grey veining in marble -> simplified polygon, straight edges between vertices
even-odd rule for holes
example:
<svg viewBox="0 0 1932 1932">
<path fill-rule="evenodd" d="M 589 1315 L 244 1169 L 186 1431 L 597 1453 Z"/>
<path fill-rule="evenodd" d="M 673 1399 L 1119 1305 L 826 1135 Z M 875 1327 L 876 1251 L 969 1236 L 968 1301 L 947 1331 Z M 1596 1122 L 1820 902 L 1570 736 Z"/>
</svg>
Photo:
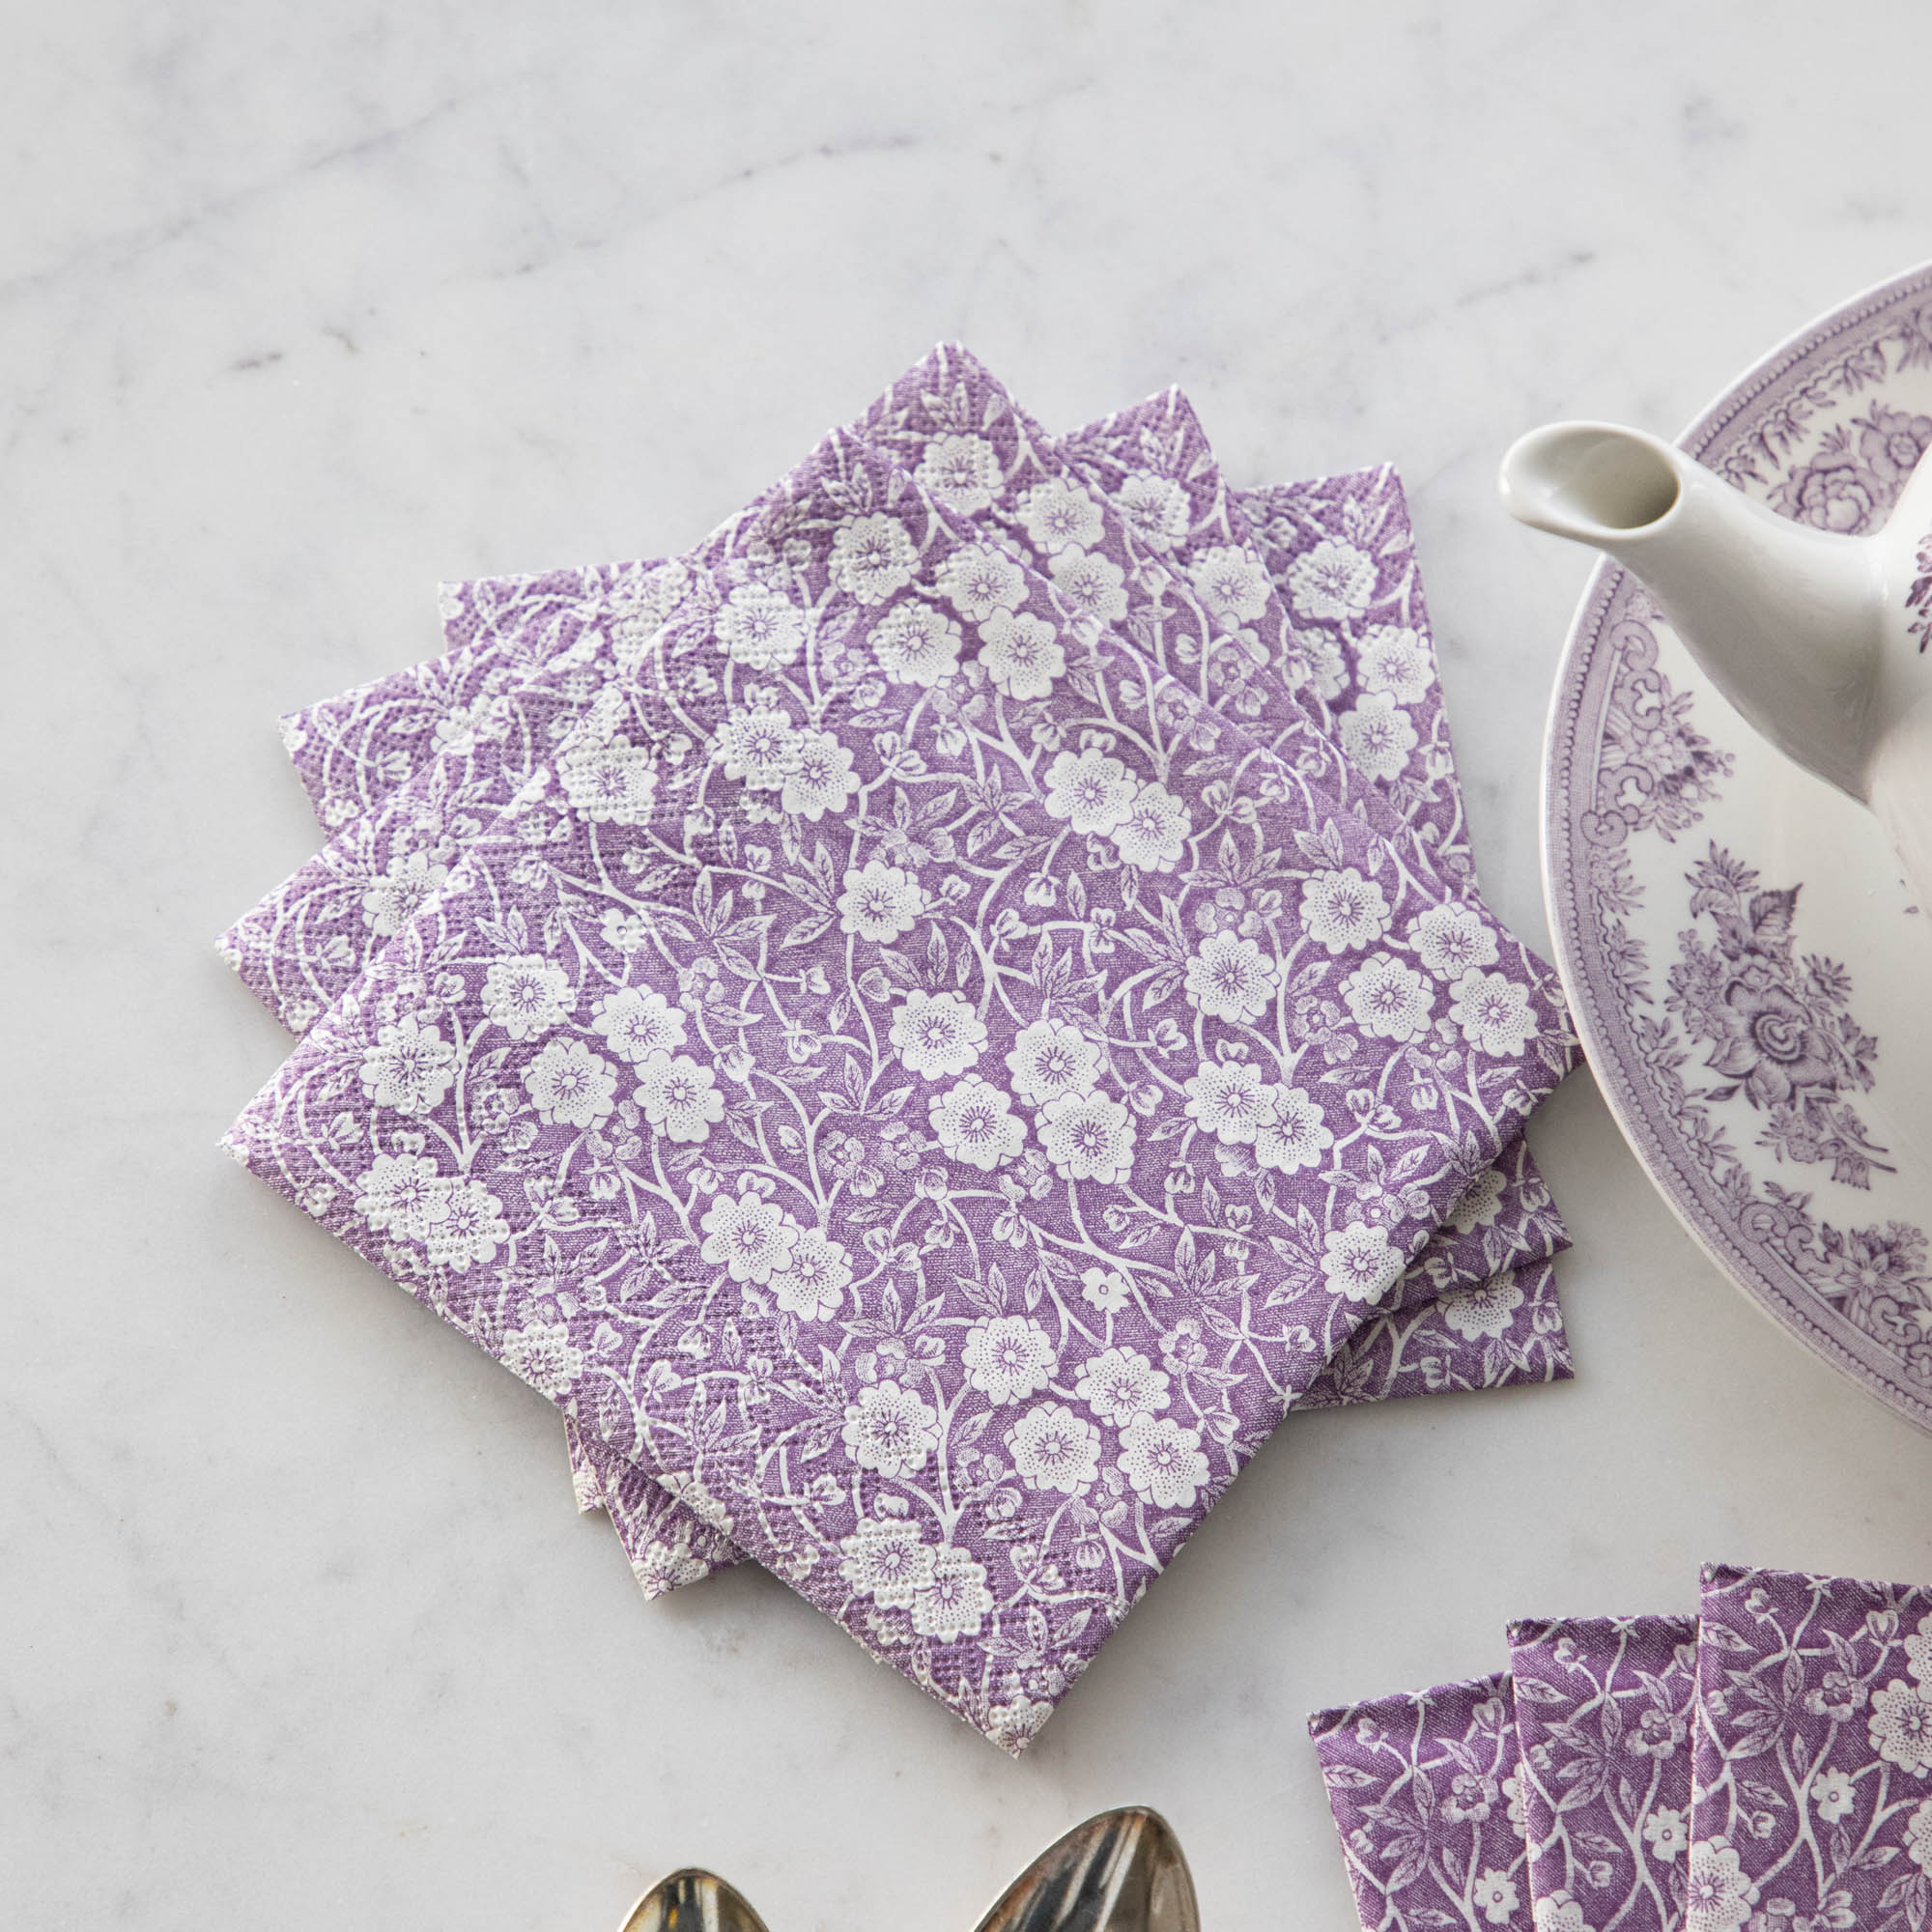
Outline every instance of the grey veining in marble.
<svg viewBox="0 0 1932 1932">
<path fill-rule="evenodd" d="M 1049 424 L 1072 425 L 1178 379 L 1242 483 L 1393 459 L 1409 486 L 1483 876 L 1499 912 L 1538 938 L 1536 753 L 1555 650 L 1588 564 L 1512 526 L 1492 500 L 1494 460 L 1518 429 L 1563 414 L 1677 428 L 1733 371 L 1824 305 L 1932 250 L 1932 188 L 1919 153 L 1932 16 L 1905 1 L 1627 6 L 994 4 L 395 6 L 18 0 L 0 15 L 0 542 L 9 755 L 0 762 L 6 1346 L 0 1349 L 0 1905 L 22 1925 L 154 1928 L 236 1922 L 267 1901 L 287 1928 L 598 1928 L 673 1865 L 720 1870 L 776 1928 L 966 1926 L 1050 1838 L 1103 1805 L 1144 1801 L 1175 1825 L 1214 1932 L 1351 1925 L 1352 1910 L 1301 1719 L 1310 1708 L 1497 1667 L 1507 1615 L 1692 1605 L 1698 1557 L 1932 1579 L 1923 1493 L 1932 1445 L 1785 1342 L 1706 1265 L 1651 1192 L 1582 1076 L 1533 1132 L 1578 1245 L 1563 1265 L 1577 1384 L 1308 1416 L 1269 1447 L 1017 1767 L 923 1701 L 777 1584 L 747 1570 L 646 1606 L 605 1528 L 572 1519 L 553 1412 L 238 1172 L 213 1143 L 285 1045 L 208 941 L 317 840 L 271 727 L 278 711 L 436 648 L 435 580 L 684 548 L 939 338 L 970 342 Z"/>
</svg>

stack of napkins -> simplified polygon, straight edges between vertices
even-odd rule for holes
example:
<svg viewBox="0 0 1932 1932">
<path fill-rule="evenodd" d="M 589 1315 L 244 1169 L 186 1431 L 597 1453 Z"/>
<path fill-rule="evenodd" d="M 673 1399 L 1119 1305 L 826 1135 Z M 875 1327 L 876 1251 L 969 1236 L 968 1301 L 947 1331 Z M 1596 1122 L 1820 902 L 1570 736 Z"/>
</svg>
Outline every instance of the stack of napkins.
<svg viewBox="0 0 1932 1932">
<path fill-rule="evenodd" d="M 1521 1622 L 1509 1627 L 1510 1670 L 1492 1677 L 1317 1714 L 1310 1721 L 1365 1929 L 1514 1926 L 1525 1932 L 1920 1932 L 1932 1915 L 1932 1589 L 1715 1565 L 1704 1571 L 1700 1615 Z"/>
<path fill-rule="evenodd" d="M 445 594 L 446 657 L 295 715 L 285 736 L 331 842 L 223 938 L 223 953 L 301 1043 L 228 1136 L 234 1154 L 562 1408 L 582 1503 L 609 1508 L 650 1595 L 752 1555 L 996 1742 L 1016 1752 L 1290 1406 L 1555 1378 L 1569 1370 L 1548 1261 L 1566 1243 L 1521 1128 L 1577 1057 L 1554 980 L 1477 896 L 1401 487 L 1387 469 L 1249 494 L 1228 489 L 1187 403 L 1174 391 L 1066 438 L 1048 437 L 968 355 L 943 349 L 686 556 L 460 584 Z"/>
</svg>

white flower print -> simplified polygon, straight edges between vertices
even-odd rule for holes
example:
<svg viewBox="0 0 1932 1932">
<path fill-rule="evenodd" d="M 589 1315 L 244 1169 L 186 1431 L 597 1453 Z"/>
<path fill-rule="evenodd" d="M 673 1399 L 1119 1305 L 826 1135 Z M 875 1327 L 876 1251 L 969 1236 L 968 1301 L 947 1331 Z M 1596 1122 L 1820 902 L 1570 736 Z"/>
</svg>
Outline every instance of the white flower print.
<svg viewBox="0 0 1932 1932">
<path fill-rule="evenodd" d="M 455 1050 L 434 1024 L 424 1026 L 414 1014 L 380 1027 L 377 1044 L 362 1051 L 359 1074 L 362 1091 L 374 1104 L 415 1117 L 427 1113 L 441 1101 L 455 1078 Z"/>
<path fill-rule="evenodd" d="M 1430 648 L 1419 633 L 1411 628 L 1377 625 L 1365 629 L 1356 655 L 1358 680 L 1366 692 L 1387 695 L 1402 704 L 1416 704 L 1427 695 L 1433 681 Z"/>
<path fill-rule="evenodd" d="M 1083 1364 L 1074 1384 L 1074 1395 L 1102 1422 L 1121 1430 L 1142 1417 L 1151 1417 L 1170 1406 L 1170 1379 L 1166 1373 L 1156 1368 L 1140 1352 L 1127 1347 L 1112 1347 Z"/>
<path fill-rule="evenodd" d="M 984 1393 L 995 1406 L 1012 1405 L 1047 1386 L 1057 1362 L 1057 1352 L 1047 1332 L 1036 1321 L 1026 1316 L 1000 1316 L 977 1321 L 968 1330 L 962 1353 L 971 1385 Z"/>
<path fill-rule="evenodd" d="M 651 925 L 641 914 L 611 906 L 603 913 L 600 923 L 601 937 L 607 947 L 628 953 L 642 950 L 650 943 Z"/>
<path fill-rule="evenodd" d="M 1378 1301 L 1399 1281 L 1405 1266 L 1405 1257 L 1390 1245 L 1385 1229 L 1373 1224 L 1359 1223 L 1329 1231 L 1324 1236 L 1323 1274 L 1329 1288 L 1354 1301 L 1371 1304 Z"/>
<path fill-rule="evenodd" d="M 1472 968 L 1493 965 L 1499 956 L 1495 938 L 1477 913 L 1467 905 L 1448 901 L 1427 909 L 1408 923 L 1407 937 L 1427 970 L 1446 980 L 1455 980 Z"/>
<path fill-rule="evenodd" d="M 1191 521 L 1191 509 L 1185 491 L 1177 480 L 1150 471 L 1130 471 L 1111 501 L 1128 531 L 1146 547 L 1156 552 L 1169 552 L 1186 534 Z"/>
<path fill-rule="evenodd" d="M 1465 1236 L 1494 1221 L 1499 1210 L 1506 1179 L 1499 1168 L 1492 1167 L 1481 1171 L 1473 1178 L 1450 1208 L 1446 1219 L 1458 1234 Z"/>
<path fill-rule="evenodd" d="M 1025 1139 L 1025 1123 L 1010 1112 L 1011 1096 L 978 1074 L 971 1074 L 944 1094 L 934 1095 L 927 1104 L 932 1130 L 948 1155 L 988 1173 L 1019 1153 Z"/>
<path fill-rule="evenodd" d="M 563 1124 L 585 1129 L 610 1116 L 614 1106 L 615 1069 L 581 1039 L 551 1039 L 522 1074 L 523 1083 L 545 1124 Z"/>
<path fill-rule="evenodd" d="M 1742 1871 L 1738 1852 L 1721 1838 L 1700 1840 L 1690 1846 L 1688 1889 L 1685 1910 L 1685 1932 L 1735 1932 L 1746 1923 L 1759 1896 L 1756 1885 Z"/>
<path fill-rule="evenodd" d="M 839 1576 L 856 1594 L 868 1596 L 882 1608 L 910 1609 L 917 1591 L 931 1579 L 935 1551 L 923 1541 L 920 1526 L 909 1519 L 888 1516 L 860 1519 L 854 1533 L 841 1539 Z"/>
<path fill-rule="evenodd" d="M 1882 1758 L 1920 1777 L 1932 1772 L 1932 1700 L 1923 1689 L 1895 1678 L 1882 1690 L 1871 1692 L 1868 1725 L 1868 1742 Z"/>
<path fill-rule="evenodd" d="M 832 579 L 862 606 L 880 604 L 910 582 L 919 552 L 899 520 L 884 513 L 873 513 L 842 525 L 837 532 L 828 562 Z"/>
<path fill-rule="evenodd" d="M 805 1230 L 793 1246 L 784 1271 L 773 1275 L 767 1285 L 780 1307 L 805 1320 L 828 1320 L 838 1312 L 853 1274 L 847 1248 L 816 1230 Z"/>
<path fill-rule="evenodd" d="M 725 601 L 713 622 L 716 639 L 730 660 L 761 674 L 795 663 L 809 631 L 808 615 L 779 590 L 767 584 L 753 582 L 737 586 Z"/>
<path fill-rule="evenodd" d="M 401 1237 L 422 1237 L 433 1220 L 440 1216 L 450 1183 L 439 1174 L 435 1160 L 423 1154 L 378 1154 L 369 1170 L 361 1179 L 355 1208 L 375 1229 L 385 1230 Z"/>
<path fill-rule="evenodd" d="M 910 1477 L 923 1468 L 937 1446 L 937 1412 L 912 1389 L 889 1378 L 861 1388 L 856 1402 L 845 1408 L 841 1439 L 860 1466 L 889 1478 Z"/>
<path fill-rule="evenodd" d="M 1822 1821 L 1828 1824 L 1836 1823 L 1849 1815 L 1855 1806 L 1857 1794 L 1852 1776 L 1846 1773 L 1825 1766 L 1813 1776 L 1808 1788 L 1808 1795 Z"/>
<path fill-rule="evenodd" d="M 1062 553 L 1070 547 L 1084 549 L 1095 542 L 1103 531 L 1103 518 L 1100 508 L 1083 490 L 1066 481 L 1055 479 L 1034 485 L 1018 496 L 1017 508 L 1029 539 L 1037 552 Z"/>
<path fill-rule="evenodd" d="M 1916 1681 L 1925 1685 L 1932 1676 L 1932 1613 L 1920 1618 L 1916 1634 L 1907 1635 L 1901 1640 L 1907 1656 L 1909 1672 Z"/>
<path fill-rule="evenodd" d="M 1335 723 L 1342 751 L 1351 764 L 1373 779 L 1388 782 L 1401 776 L 1419 738 L 1409 716 L 1386 694 L 1370 693 L 1359 698 L 1354 708 L 1337 714 Z"/>
<path fill-rule="evenodd" d="M 1097 1477 L 1101 1439 L 1094 1426 L 1061 1404 L 1046 1402 L 1026 1410 L 1005 1436 L 1017 1472 L 1030 1490 L 1076 1494 L 1085 1491 Z"/>
<path fill-rule="evenodd" d="M 424 1236 L 429 1261 L 464 1273 L 473 1264 L 486 1265 L 495 1261 L 499 1246 L 507 1245 L 511 1236 L 498 1199 L 476 1181 L 451 1181 L 441 1195 L 434 1219 L 429 1222 Z"/>
<path fill-rule="evenodd" d="M 1162 1510 L 1190 1508 L 1209 1474 L 1208 1459 L 1200 1448 L 1200 1434 L 1169 1418 L 1141 1416 L 1127 1426 L 1121 1435 L 1122 1450 L 1116 1463 L 1138 1496 Z"/>
<path fill-rule="evenodd" d="M 1280 984 L 1276 962 L 1264 955 L 1256 939 L 1238 937 L 1225 926 L 1209 935 L 1187 962 L 1183 987 L 1189 1004 L 1208 1016 L 1232 1023 L 1257 1020 L 1275 998 Z"/>
<path fill-rule="evenodd" d="M 888 1037 L 907 1069 L 927 1079 L 962 1074 L 976 1062 L 988 1035 L 984 1024 L 964 998 L 950 992 L 930 993 L 914 988 L 894 1013 Z"/>
<path fill-rule="evenodd" d="M 1419 1039 L 1428 1029 L 1434 1010 L 1435 991 L 1421 974 L 1390 953 L 1372 954 L 1343 981 L 1341 991 L 1355 1020 L 1369 1035 L 1400 1041 Z"/>
<path fill-rule="evenodd" d="M 505 1330 L 499 1358 L 511 1371 L 547 1397 L 557 1399 L 566 1396 L 583 1373 L 584 1357 L 571 1340 L 566 1324 L 538 1319 L 519 1329 Z"/>
<path fill-rule="evenodd" d="M 1010 1753 L 1017 1753 L 1038 1733 L 1054 1708 L 1050 1702 L 1031 1698 L 1022 1692 L 1017 1692 L 1010 1702 L 990 1707 L 987 1716 L 986 1736 Z"/>
<path fill-rule="evenodd" d="M 734 1519 L 724 1501 L 714 1495 L 703 1478 L 692 1471 L 664 1471 L 658 1478 L 660 1485 L 704 1522 L 723 1535 L 729 1536 L 734 1528 Z"/>
<path fill-rule="evenodd" d="M 1474 1286 L 1465 1289 L 1446 1291 L 1436 1299 L 1440 1317 L 1460 1335 L 1469 1342 L 1501 1336 L 1509 1330 L 1516 1311 L 1522 1306 L 1525 1297 L 1513 1272 L 1502 1271 Z"/>
<path fill-rule="evenodd" d="M 1054 679 L 1066 669 L 1064 650 L 1051 625 L 1028 613 L 1014 614 L 1003 611 L 995 613 L 978 627 L 982 640 L 978 659 L 997 690 L 1012 700 L 1041 699 L 1050 694 Z"/>
<path fill-rule="evenodd" d="M 1082 1276 L 1082 1294 L 1084 1299 L 1101 1313 L 1115 1313 L 1125 1307 L 1131 1297 L 1131 1284 L 1125 1272 L 1094 1265 L 1084 1269 Z"/>
<path fill-rule="evenodd" d="M 933 439 L 914 472 L 916 483 L 945 507 L 962 516 L 973 516 L 989 507 L 1003 479 L 998 456 L 992 444 L 978 435 L 948 435 Z"/>
<path fill-rule="evenodd" d="M 1015 1036 L 1014 1044 L 1006 1057 L 1015 1093 L 1025 1104 L 1037 1107 L 1061 1095 L 1089 1094 L 1096 1082 L 1100 1065 L 1100 1049 L 1070 1022 L 1047 1018 L 1033 1022 Z"/>
<path fill-rule="evenodd" d="M 704 1236 L 700 1251 L 704 1263 L 725 1266 L 733 1282 L 762 1284 L 789 1268 L 792 1252 L 803 1232 L 775 1203 L 755 1190 L 747 1176 L 736 1197 L 719 1196 L 707 1209 L 701 1223 Z"/>
<path fill-rule="evenodd" d="M 1520 1901 L 1516 1886 L 1508 1874 L 1487 1867 L 1472 1887 L 1472 1902 L 1483 1912 L 1486 1921 L 1492 1925 L 1505 1925 L 1519 1909 Z"/>
<path fill-rule="evenodd" d="M 1181 858 L 1191 826 L 1187 809 L 1181 801 L 1156 783 L 1149 782 L 1140 787 L 1123 820 L 1112 828 L 1108 834 L 1125 862 L 1144 871 L 1172 871 Z"/>
<path fill-rule="evenodd" d="M 648 1060 L 653 1053 L 681 1046 L 687 1037 L 684 1014 L 660 992 L 626 986 L 595 998 L 591 1009 L 591 1025 L 621 1059 L 635 1065 Z"/>
<path fill-rule="evenodd" d="M 1918 1804 L 1906 1827 L 1907 1837 L 1906 1848 L 1909 1857 L 1924 1871 L 1932 1871 L 1932 1797 Z"/>
<path fill-rule="evenodd" d="M 1357 547 L 1337 539 L 1326 539 L 1293 560 L 1288 571 L 1288 591 L 1296 614 L 1311 620 L 1359 619 L 1373 600 L 1377 584 L 1377 570 L 1373 558 Z"/>
<path fill-rule="evenodd" d="M 1076 621 L 1093 628 L 1118 623 L 1127 612 L 1127 599 L 1122 568 L 1103 554 L 1067 548 L 1051 559 L 1050 572 L 1056 599 Z"/>
<path fill-rule="evenodd" d="M 591 822 L 637 826 L 650 823 L 658 781 L 655 761 L 649 751 L 614 735 L 571 740 L 557 760 L 557 775 L 570 804 L 580 817 Z"/>
<path fill-rule="evenodd" d="M 1305 1091 L 1280 1083 L 1266 1090 L 1270 1112 L 1259 1129 L 1253 1146 L 1259 1165 L 1286 1174 L 1316 1167 L 1326 1151 L 1334 1145 L 1334 1135 L 1325 1122 L 1319 1103 Z"/>
<path fill-rule="evenodd" d="M 783 810 L 816 822 L 829 810 L 841 810 L 861 783 L 853 770 L 854 753 L 830 733 L 809 729 L 800 734 L 794 760 L 782 782 L 781 803 Z"/>
<path fill-rule="evenodd" d="M 724 765 L 726 777 L 742 781 L 750 790 L 780 790 L 795 762 L 801 737 L 781 708 L 776 692 L 764 688 L 750 693 L 748 704 L 731 708 L 716 727 L 711 757 Z"/>
<path fill-rule="evenodd" d="M 1586 1920 L 1581 1903 L 1566 1891 L 1559 1890 L 1535 1901 L 1534 1919 L 1535 1932 L 1594 1932 Z"/>
<path fill-rule="evenodd" d="M 1463 1039 L 1494 1058 L 1520 1057 L 1528 1041 L 1536 1037 L 1540 1029 L 1529 1004 L 1528 989 L 1498 973 L 1484 973 L 1472 968 L 1456 982 L 1448 1016 L 1461 1027 Z"/>
<path fill-rule="evenodd" d="M 652 1051 L 638 1068 L 637 1101 L 647 1122 L 674 1142 L 702 1143 L 708 1138 L 711 1127 L 724 1120 L 724 1094 L 716 1088 L 714 1070 L 687 1056 L 661 1048 Z"/>
<path fill-rule="evenodd" d="M 513 1040 L 528 1039 L 558 1025 L 575 1005 L 575 992 L 568 975 L 560 965 L 536 953 L 505 957 L 493 962 L 487 971 L 480 1003 L 488 1019 L 504 1029 Z"/>
<path fill-rule="evenodd" d="M 929 688 L 952 676 L 957 668 L 963 637 L 959 624 L 935 606 L 903 601 L 894 606 L 872 628 L 868 639 L 880 668 L 893 682 Z"/>
<path fill-rule="evenodd" d="M 1114 1184 L 1124 1181 L 1131 1172 L 1135 1134 L 1128 1107 L 1099 1094 L 1063 1095 L 1046 1103 L 1040 1113 L 1038 1130 L 1043 1148 L 1062 1179 L 1098 1180 Z"/>
<path fill-rule="evenodd" d="M 1352 867 L 1316 871 L 1302 885 L 1299 913 L 1304 931 L 1332 955 L 1362 950 L 1378 941 L 1390 929 L 1390 910 L 1380 885 Z"/>
<path fill-rule="evenodd" d="M 1121 760 L 1093 748 L 1080 752 L 1061 751 L 1047 770 L 1045 808 L 1050 816 L 1066 819 L 1076 834 L 1112 833 L 1130 813 L 1141 785 Z"/>
<path fill-rule="evenodd" d="M 1326 629 L 1302 632 L 1295 639 L 1296 653 L 1307 663 L 1309 678 L 1317 694 L 1324 702 L 1331 703 L 1342 695 L 1349 682 L 1349 668 L 1338 640 Z"/>
<path fill-rule="evenodd" d="M 361 897 L 363 921 L 378 937 L 389 937 L 401 931 L 412 921 L 424 901 L 445 881 L 448 867 L 433 861 L 426 851 L 416 850 L 392 854 L 384 873 L 373 881 Z"/>
<path fill-rule="evenodd" d="M 994 1599 L 985 1585 L 985 1570 L 968 1551 L 944 1547 L 936 1551 L 928 1582 L 916 1593 L 912 1606 L 912 1624 L 917 1633 L 943 1642 L 952 1642 L 980 1632 L 985 1616 L 994 1608 Z"/>
<path fill-rule="evenodd" d="M 1643 1834 L 1651 1849 L 1652 1856 L 1667 1863 L 1672 1862 L 1688 1846 L 1688 1828 L 1684 1813 L 1666 1806 L 1656 1806 L 1647 1814 L 1643 1826 Z"/>
<path fill-rule="evenodd" d="M 1273 1094 L 1262 1068 L 1243 1062 L 1233 1061 L 1219 1064 L 1204 1063 L 1184 1084 L 1186 1116 L 1225 1145 L 1252 1145 L 1262 1127 L 1272 1118 Z"/>
<path fill-rule="evenodd" d="M 1208 548 L 1187 564 L 1187 575 L 1202 604 L 1224 630 L 1233 630 L 1261 618 L 1267 607 L 1271 582 L 1259 558 L 1241 546 L 1216 546 Z"/>
<path fill-rule="evenodd" d="M 1000 612 L 1016 611 L 1027 598 L 1026 579 L 1019 562 L 1003 551 L 989 544 L 965 545 L 952 553 L 939 567 L 934 580 L 940 591 L 967 620 L 980 625 Z"/>
<path fill-rule="evenodd" d="M 916 877 L 900 867 L 873 858 L 858 870 L 846 870 L 843 890 L 837 901 L 841 931 L 877 943 L 891 942 L 912 929 L 923 906 L 923 895 Z"/>
</svg>

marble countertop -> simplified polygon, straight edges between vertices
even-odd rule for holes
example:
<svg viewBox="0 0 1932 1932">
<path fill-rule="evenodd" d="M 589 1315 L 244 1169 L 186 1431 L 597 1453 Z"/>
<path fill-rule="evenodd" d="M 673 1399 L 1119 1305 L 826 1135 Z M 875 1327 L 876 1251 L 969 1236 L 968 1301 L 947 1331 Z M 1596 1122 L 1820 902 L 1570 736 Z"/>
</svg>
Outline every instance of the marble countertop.
<svg viewBox="0 0 1932 1932">
<path fill-rule="evenodd" d="M 1918 159 L 1932 15 L 1912 5 L 1669 4 L 1051 5 L 477 5 L 74 3 L 0 28 L 0 569 L 10 650 L 0 854 L 7 1312 L 0 1356 L 0 1908 L 18 1925 L 601 1928 L 669 1866 L 714 1864 L 781 1931 L 970 1927 L 1003 1883 L 1055 1833 L 1102 1804 L 1142 1800 L 1167 1812 L 1193 1860 L 1208 1932 L 1354 1921 L 1302 1719 L 1311 1707 L 1496 1667 L 1507 1615 L 1690 1606 L 1701 1557 L 1932 1577 L 1931 1443 L 1781 1338 L 1700 1258 L 1625 1151 L 1586 1073 L 1572 1081 L 1532 1135 L 1577 1242 L 1561 1274 L 1580 1371 L 1575 1385 L 1297 1417 L 1261 1457 L 1017 1766 L 913 1691 L 769 1577 L 746 1571 L 646 1605 L 607 1530 L 573 1515 L 555 1414 L 218 1154 L 214 1142 L 285 1046 L 209 941 L 317 842 L 271 722 L 285 708 L 436 650 L 436 580 L 682 548 L 938 338 L 964 339 L 1051 425 L 1069 425 L 1179 380 L 1242 482 L 1395 460 L 1409 486 L 1486 888 L 1502 914 L 1538 940 L 1537 752 L 1556 650 L 1588 559 L 1511 525 L 1492 497 L 1496 455 L 1517 430 L 1566 413 L 1676 429 L 1739 367 L 1822 307 L 1928 253 L 1932 196 Z"/>
</svg>

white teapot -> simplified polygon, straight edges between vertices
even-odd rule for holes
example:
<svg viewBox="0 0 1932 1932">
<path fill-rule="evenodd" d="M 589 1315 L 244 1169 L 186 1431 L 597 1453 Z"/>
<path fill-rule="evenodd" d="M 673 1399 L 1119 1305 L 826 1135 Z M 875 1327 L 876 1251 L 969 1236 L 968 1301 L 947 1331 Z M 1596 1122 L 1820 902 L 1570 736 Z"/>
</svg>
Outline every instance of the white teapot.
<svg viewBox="0 0 1932 1932">
<path fill-rule="evenodd" d="M 1535 527 L 1602 549 L 1644 581 L 1686 646 L 1746 720 L 1793 759 L 1873 810 L 1890 836 L 1923 908 L 1932 909 L 1932 459 L 1912 474 L 1886 526 L 1865 536 L 1838 535 L 1790 522 L 1746 497 L 1675 448 L 1652 436 L 1605 424 L 1570 421 L 1532 431 L 1506 453 L 1499 480 L 1504 502 L 1516 517 Z"/>
</svg>

